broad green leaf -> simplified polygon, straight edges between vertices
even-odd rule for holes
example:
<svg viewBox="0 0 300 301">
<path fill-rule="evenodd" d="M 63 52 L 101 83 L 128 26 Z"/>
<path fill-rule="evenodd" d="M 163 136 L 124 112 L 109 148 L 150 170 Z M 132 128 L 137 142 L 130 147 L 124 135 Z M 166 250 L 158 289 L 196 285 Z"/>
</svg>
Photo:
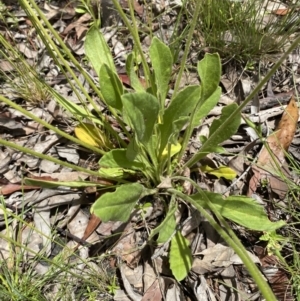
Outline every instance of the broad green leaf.
<svg viewBox="0 0 300 301">
<path fill-rule="evenodd" d="M 130 84 L 133 89 L 137 92 L 144 92 L 145 90 L 145 89 L 141 83 L 134 69 L 134 58 L 132 53 L 131 53 L 127 56 L 126 63 L 126 71 L 128 76 L 130 80 Z"/>
<path fill-rule="evenodd" d="M 87 33 L 84 45 L 86 55 L 97 73 L 99 76 L 101 65 L 106 64 L 112 71 L 116 73 L 116 69 L 114 63 L 110 50 L 102 34 L 99 29 L 93 25 Z"/>
<path fill-rule="evenodd" d="M 215 132 L 221 128 L 223 124 L 237 108 L 239 106 L 235 103 L 225 106 L 222 110 L 222 112 L 220 118 L 214 120 L 209 130 L 209 137 L 212 137 Z M 229 126 L 225 128 L 223 126 L 222 132 L 214 137 L 215 144 L 217 145 L 224 141 L 228 139 L 234 134 L 235 134 L 240 124 L 241 120 L 240 116 L 239 116 L 235 119 L 231 120 L 230 126 Z"/>
<path fill-rule="evenodd" d="M 210 166 L 206 165 L 200 167 L 201 171 L 215 176 L 218 178 L 220 178 L 222 177 L 226 179 L 231 180 L 235 179 L 237 175 L 235 171 L 232 169 L 226 166 L 220 166 L 217 168 L 211 168 Z"/>
<path fill-rule="evenodd" d="M 129 161 L 133 161 L 138 157 L 139 153 L 139 147 L 135 140 L 136 139 L 131 139 L 131 140 L 127 147 L 126 152 L 126 157 Z"/>
<path fill-rule="evenodd" d="M 221 74 L 221 63 L 219 55 L 216 53 L 214 54 L 205 54 L 205 56 L 202 60 L 198 62 L 197 68 L 201 81 L 202 95 L 202 99 L 207 99 L 215 92 L 219 85 Z"/>
<path fill-rule="evenodd" d="M 226 153 L 226 149 L 224 147 L 220 146 L 217 146 L 211 149 L 213 149 L 213 152 L 218 153 L 222 154 L 220 153 Z"/>
<path fill-rule="evenodd" d="M 218 88 L 206 99 L 201 99 L 201 103 L 197 109 L 193 117 L 192 126 L 192 128 L 196 127 L 201 122 L 202 118 L 206 117 L 211 110 L 215 107 L 219 100 L 221 95 L 221 89 L 220 87 L 216 87 Z"/>
<path fill-rule="evenodd" d="M 153 132 L 153 129 L 158 117 L 159 107 L 158 100 L 152 95 L 148 93 L 144 92 L 138 92 L 136 93 L 129 93 L 122 96 L 122 100 L 127 119 L 129 119 L 132 126 L 140 143 L 147 144 Z"/>
<path fill-rule="evenodd" d="M 185 238 L 182 235 L 180 231 L 177 231 L 174 237 L 172 238 L 171 243 L 169 258 L 170 266 L 171 269 L 173 274 L 177 281 L 181 281 L 182 280 L 186 277 L 190 270 L 192 265 L 192 256 L 191 251 L 189 247 L 189 241 Z"/>
<path fill-rule="evenodd" d="M 164 227 L 159 231 L 159 235 L 157 241 L 158 244 L 163 243 L 165 243 L 171 236 L 174 232 L 176 227 L 176 221 L 174 215 L 174 214 L 168 219 L 167 220 L 165 224 L 164 222 Z"/>
<path fill-rule="evenodd" d="M 156 82 L 158 92 L 160 96 L 160 100 L 164 102 L 169 89 L 169 83 L 171 76 L 172 71 L 173 59 L 171 52 L 168 46 L 167 46 L 157 38 L 154 37 L 151 44 L 149 49 L 149 53 L 151 61 L 155 76 L 155 84 Z"/>
<path fill-rule="evenodd" d="M 158 142 L 157 135 L 153 133 L 147 143 L 146 141 L 144 144 L 147 151 L 147 153 L 151 160 L 150 162 L 152 163 L 154 168 L 156 168 L 158 163 L 157 154 Z"/>
<path fill-rule="evenodd" d="M 186 122 L 179 123 L 176 125 L 173 124 L 178 120 L 185 121 L 186 119 L 196 107 L 197 103 L 200 99 L 201 88 L 198 86 L 188 86 L 177 94 L 175 98 L 172 101 L 169 106 L 165 111 L 163 117 L 163 124 L 159 125 L 160 130 L 161 134 L 161 138 L 160 155 L 167 145 L 171 136 L 174 134 L 174 125 L 179 131 L 179 124 L 183 126 Z"/>
<path fill-rule="evenodd" d="M 179 136 L 182 129 L 184 125 L 186 125 L 190 120 L 190 116 L 185 116 L 187 117 L 181 117 L 173 122 L 172 127 L 173 130 L 172 133 L 169 138 L 168 143 L 169 144 L 174 144 L 174 145 L 178 143 Z"/>
<path fill-rule="evenodd" d="M 136 204 L 143 192 L 143 186 L 138 183 L 134 183 L 130 184 L 124 184 L 119 187 L 113 192 L 108 192 L 104 194 L 98 198 L 91 208 L 91 212 L 100 218 L 103 222 L 114 221 L 120 221 L 125 222 L 129 219 L 130 215 Z"/>
<path fill-rule="evenodd" d="M 200 159 L 209 153 L 214 151 L 217 146 L 222 142 L 230 138 L 234 134 L 235 134 L 239 126 L 241 121 L 239 116 L 231 121 L 227 127 L 222 126 L 224 123 L 237 108 L 238 107 L 236 103 L 233 103 L 223 108 L 220 118 L 214 120 L 209 130 L 209 137 L 202 146 L 199 153 L 197 154 L 197 158 Z M 201 156 L 198 155 L 201 154 Z"/>
<path fill-rule="evenodd" d="M 110 106 L 116 109 L 121 110 L 122 108 L 122 104 L 121 97 L 124 93 L 123 86 L 117 74 L 112 71 L 106 64 L 104 64 L 100 67 L 99 78 L 99 82 L 101 90 L 104 100 L 108 106 Z"/>
<path fill-rule="evenodd" d="M 150 234 L 149 239 L 150 241 L 153 237 L 153 236 L 159 233 L 159 236 L 157 240 L 157 243 L 165 243 L 171 236 L 174 232 L 176 227 L 176 221 L 174 215 L 175 212 L 177 208 L 176 206 L 173 206 L 173 208 L 169 208 L 168 212 L 166 216 L 159 226 L 152 230 Z"/>
<path fill-rule="evenodd" d="M 275 230 L 286 224 L 282 221 L 276 222 L 271 222 L 268 218 L 262 206 L 257 203 L 254 199 L 243 196 L 231 196 L 225 199 L 219 194 L 210 192 L 202 191 L 202 193 L 198 193 L 190 197 L 196 201 L 197 205 L 207 209 L 210 209 L 207 203 L 207 199 L 211 202 L 213 206 L 222 216 L 231 220 L 239 224 L 252 230 L 261 231 L 270 231 Z"/>
<path fill-rule="evenodd" d="M 115 149 L 108 152 L 102 156 L 99 162 L 100 167 L 111 168 L 122 168 L 126 169 L 143 170 L 144 166 L 144 164 L 136 160 L 132 161 L 128 160 L 126 154 L 127 150 L 125 149 Z"/>
</svg>

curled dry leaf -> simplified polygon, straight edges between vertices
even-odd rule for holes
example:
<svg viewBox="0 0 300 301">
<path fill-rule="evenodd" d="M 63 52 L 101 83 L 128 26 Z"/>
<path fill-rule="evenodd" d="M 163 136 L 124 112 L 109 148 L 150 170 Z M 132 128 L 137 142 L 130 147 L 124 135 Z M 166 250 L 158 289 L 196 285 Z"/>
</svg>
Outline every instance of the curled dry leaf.
<svg viewBox="0 0 300 301">
<path fill-rule="evenodd" d="M 279 177 L 275 175 L 278 174 L 278 168 L 279 166 L 283 175 L 289 176 L 287 165 L 285 159 L 285 151 L 287 151 L 292 141 L 296 131 L 299 114 L 297 104 L 293 96 L 292 97 L 287 107 L 284 112 L 280 122 L 276 131 L 269 136 L 266 143 L 267 143 L 268 147 L 264 146 L 259 156 L 257 163 L 252 167 L 253 175 L 249 183 L 249 187 L 247 195 L 250 196 L 255 192 L 261 180 L 266 179 L 268 180 L 271 190 L 277 194 L 281 200 L 283 199 L 286 193 L 288 188 L 285 182 Z"/>
<path fill-rule="evenodd" d="M 36 186 L 32 186 L 28 185 L 18 184 L 9 183 L 9 184 L 2 186 L 0 186 L 0 195 L 8 195 L 14 192 L 19 191 L 29 190 L 33 189 L 37 189 L 40 187 Z"/>
</svg>

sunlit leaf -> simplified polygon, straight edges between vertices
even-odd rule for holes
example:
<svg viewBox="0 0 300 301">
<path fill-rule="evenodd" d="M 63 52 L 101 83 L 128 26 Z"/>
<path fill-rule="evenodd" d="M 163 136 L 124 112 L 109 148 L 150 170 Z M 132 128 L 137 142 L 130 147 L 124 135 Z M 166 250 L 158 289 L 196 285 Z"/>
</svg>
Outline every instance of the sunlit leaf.
<svg viewBox="0 0 300 301">
<path fill-rule="evenodd" d="M 116 178 L 116 179 L 125 178 L 130 175 L 136 173 L 132 170 L 127 170 L 123 168 L 114 167 L 112 168 L 100 168 L 98 172 L 99 172 L 99 176 L 103 177 Z"/>
<path fill-rule="evenodd" d="M 270 231 L 275 230 L 285 225 L 285 221 L 271 222 L 268 218 L 263 207 L 254 200 L 254 199 L 243 196 L 231 196 L 225 199 L 220 194 L 209 192 L 203 191 L 190 197 L 197 202 L 196 207 L 197 205 L 207 209 L 210 209 L 208 205 L 208 199 L 214 207 L 222 216 L 231 220 L 239 224 L 252 230 L 261 231 Z"/>
<path fill-rule="evenodd" d="M 215 92 L 219 85 L 221 74 L 221 64 L 219 55 L 216 53 L 212 54 L 206 54 L 204 58 L 200 61 L 199 60 L 197 68 L 201 81 L 202 99 L 206 100 L 207 99 Z"/>
<path fill-rule="evenodd" d="M 172 237 L 169 257 L 170 265 L 172 272 L 177 281 L 181 281 L 182 280 L 186 277 L 190 270 L 192 265 L 192 256 L 191 251 L 189 247 L 189 241 L 185 238 L 182 235 L 180 231 L 177 231 L 174 237 L 173 238 Z"/>
<path fill-rule="evenodd" d="M 96 127 L 92 124 L 84 123 L 80 123 L 74 130 L 76 137 L 81 140 L 81 141 L 90 145 L 102 148 L 105 147 L 111 148 L 111 145 L 108 140 L 105 134 L 100 129 Z"/>
<path fill-rule="evenodd" d="M 173 208 L 169 208 L 169 209 L 166 216 L 159 226 L 152 230 L 149 237 L 150 241 L 153 237 L 153 236 L 159 233 L 159 236 L 157 240 L 157 243 L 163 243 L 167 241 L 171 236 L 173 234 L 176 227 L 176 221 L 174 215 L 175 212 L 177 208 L 176 206 L 171 207 Z"/>
<path fill-rule="evenodd" d="M 99 75 L 101 66 L 105 63 L 112 71 L 116 72 L 116 70 L 111 52 L 107 44 L 103 35 L 100 31 L 100 29 L 95 26 L 92 26 L 87 33 L 84 45 L 85 51 L 88 58 L 92 64 L 98 75 Z"/>
<path fill-rule="evenodd" d="M 164 101 L 168 92 L 169 88 L 169 83 L 171 76 L 172 70 L 173 58 L 169 47 L 159 40 L 158 38 L 154 37 L 152 40 L 149 50 L 149 53 L 154 71 L 155 81 L 160 99 Z"/>
<path fill-rule="evenodd" d="M 174 133 L 174 126 L 177 130 L 178 133 L 181 130 L 183 125 L 189 120 L 189 116 L 195 108 L 197 103 L 200 98 L 200 92 L 201 90 L 199 86 L 188 86 L 177 94 L 175 98 L 172 101 L 169 106 L 165 111 L 163 117 L 163 124 L 159 125 L 161 136 L 160 155 L 173 137 Z"/>
<path fill-rule="evenodd" d="M 234 119 L 231 120 L 230 124 L 226 127 L 223 126 L 224 122 L 227 121 L 230 116 L 237 108 L 237 104 L 233 103 L 223 108 L 221 116 L 217 119 L 214 120 L 209 130 L 209 136 L 203 144 L 199 152 L 194 156 L 199 160 L 205 156 L 209 153 L 215 151 L 216 147 L 218 147 L 220 143 L 230 138 L 237 131 L 240 124 L 241 120 L 240 116 L 238 116 Z"/>
<path fill-rule="evenodd" d="M 159 107 L 158 100 L 152 95 L 148 93 L 144 92 L 138 92 L 136 93 L 129 93 L 122 96 L 122 100 L 124 108 L 126 115 L 130 122 L 137 136 L 140 143 L 147 144 L 152 136 L 154 126 L 156 122 L 158 117 Z"/>
<path fill-rule="evenodd" d="M 145 87 L 142 85 L 141 81 L 138 77 L 134 69 L 134 58 L 132 53 L 131 53 L 127 56 L 126 63 L 126 72 L 130 79 L 130 84 L 136 92 L 143 92 L 145 91 Z"/>
<path fill-rule="evenodd" d="M 211 110 L 215 107 L 220 99 L 221 93 L 221 88 L 219 87 L 217 87 L 215 91 L 206 99 L 201 99 L 201 102 L 199 106 L 196 111 L 192 121 L 192 126 L 193 128 L 198 125 L 202 118 L 206 117 Z"/>
<path fill-rule="evenodd" d="M 101 90 L 104 100 L 108 106 L 110 106 L 116 109 L 121 110 L 122 108 L 121 96 L 122 96 L 124 92 L 123 90 L 123 86 L 117 74 L 110 69 L 106 64 L 103 64 L 100 68 L 99 78 L 99 82 Z"/>
<path fill-rule="evenodd" d="M 210 166 L 206 165 L 200 167 L 201 171 L 215 176 L 219 178 L 223 177 L 224 178 L 230 180 L 231 180 L 235 179 L 237 175 L 235 171 L 230 168 L 226 166 L 220 166 L 217 168 L 211 168 Z"/>
<path fill-rule="evenodd" d="M 117 168 L 130 169 L 141 170 L 144 168 L 144 164 L 140 162 L 137 160 L 131 160 L 127 159 L 127 150 L 125 149 L 115 149 L 108 152 L 102 156 L 99 162 L 100 167 L 113 168 Z"/>
<path fill-rule="evenodd" d="M 170 150 L 170 157 L 171 157 L 178 153 L 181 149 L 181 144 L 179 143 L 175 144 L 177 145 L 172 144 Z M 165 149 L 162 154 L 162 158 L 166 158 L 167 157 L 169 153 L 168 148 L 165 148 Z"/>
<path fill-rule="evenodd" d="M 45 188 L 56 188 L 60 186 L 71 187 L 78 188 L 87 187 L 106 186 L 108 186 L 107 185 L 95 182 L 88 181 L 84 180 L 80 181 L 46 181 L 28 178 L 25 179 L 25 184 L 28 185 L 33 185 Z"/>
</svg>

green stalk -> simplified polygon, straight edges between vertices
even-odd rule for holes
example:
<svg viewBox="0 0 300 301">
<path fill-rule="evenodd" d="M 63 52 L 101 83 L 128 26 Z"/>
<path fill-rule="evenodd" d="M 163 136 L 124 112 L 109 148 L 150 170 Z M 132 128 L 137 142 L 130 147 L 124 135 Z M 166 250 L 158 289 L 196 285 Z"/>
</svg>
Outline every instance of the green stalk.
<svg viewBox="0 0 300 301">
<path fill-rule="evenodd" d="M 198 0 L 197 2 L 196 0 L 196 6 L 195 10 L 189 31 L 184 52 L 181 61 L 183 63 L 181 63 L 177 78 L 175 84 L 173 95 L 171 100 L 176 96 L 179 89 L 180 82 L 183 74 L 184 68 L 185 70 L 187 58 L 190 51 L 190 48 L 194 32 L 196 26 L 199 21 L 198 16 L 199 18 L 200 9 L 202 1 Z"/>
<path fill-rule="evenodd" d="M 68 71 L 69 73 L 76 83 L 76 87 L 75 87 L 69 79 L 68 81 L 77 97 L 81 100 L 82 104 L 85 104 L 77 90 L 77 86 L 85 97 L 92 105 L 95 110 L 101 118 L 104 126 L 108 130 L 110 134 L 118 140 L 118 135 L 114 130 L 109 123 L 105 122 L 105 116 L 100 112 L 95 103 L 81 83 L 74 72 L 69 63 L 67 63 L 61 51 L 54 42 L 54 40 L 57 40 L 63 51 L 76 68 L 84 77 L 92 89 L 98 96 L 101 99 L 103 99 L 102 95 L 100 91 L 97 87 L 92 79 L 81 66 L 69 49 L 62 40 L 56 30 L 53 29 L 53 28 L 45 16 L 40 10 L 34 0 L 29 0 L 30 6 L 26 0 L 19 0 L 28 17 L 30 17 L 34 26 L 39 34 L 40 38 L 44 41 L 45 46 L 47 47 L 53 58 L 60 67 L 61 71 L 62 71 L 68 80 L 69 77 L 67 73 Z M 36 15 L 36 12 L 41 19 L 46 25 L 46 26 L 54 37 L 51 37 Z M 62 62 L 67 72 L 62 67 L 60 62 Z M 30 5 L 37 11 L 35 12 Z M 115 115 L 114 111 L 111 112 Z"/>
<path fill-rule="evenodd" d="M 42 159 L 47 160 L 60 165 L 67 167 L 80 172 L 84 172 L 91 175 L 95 176 L 99 176 L 99 173 L 96 171 L 94 171 L 71 164 L 52 157 L 41 153 L 37 152 L 25 147 L 16 144 L 3 139 L 0 139 L 0 145 L 3 145 L 7 147 L 15 149 L 19 151 L 33 156 Z"/>
<path fill-rule="evenodd" d="M 75 165 L 55 158 L 41 153 L 37 152 L 25 147 L 16 144 L 3 139 L 0 139 L 0 145 L 3 145 L 7 147 L 15 149 L 19 151 L 33 156 L 41 159 L 50 161 L 57 164 L 70 168 L 77 171 L 86 173 L 93 176 L 99 177 L 99 173 L 98 171 L 94 171 Z M 107 176 L 101 176 L 101 178 L 104 178 L 110 180 L 117 181 L 121 183 L 128 183 L 125 180 L 113 177 Z"/>
<path fill-rule="evenodd" d="M 175 62 L 178 58 L 179 52 L 180 52 L 180 48 L 179 46 L 176 50 L 174 45 L 176 45 L 179 41 L 179 44 L 182 40 L 183 36 L 185 36 L 185 32 L 187 27 L 185 27 L 181 33 L 178 32 L 180 24 L 182 23 L 182 20 L 183 12 L 186 12 L 187 8 L 186 9 L 188 1 L 189 0 L 184 0 L 183 2 L 182 0 L 182 5 L 177 17 L 176 20 L 174 27 L 174 31 L 172 33 L 170 40 L 169 46 L 173 54 L 173 58 Z"/>
<path fill-rule="evenodd" d="M 79 72 L 84 75 L 85 78 L 91 87 L 98 95 L 101 99 L 101 94 L 99 90 L 94 83 L 90 76 L 86 74 L 85 70 L 82 68 L 69 49 L 62 40 L 57 32 L 53 28 L 45 16 L 40 10 L 35 1 L 31 0 L 20 0 L 20 2 L 27 15 L 31 20 L 33 25 L 34 25 L 45 45 L 51 47 L 48 47 L 49 51 L 58 64 L 62 62 L 67 71 L 67 72 L 61 67 L 61 71 L 65 74 L 66 78 L 68 78 L 67 74 L 68 71 L 74 80 L 77 86 L 84 95 L 89 101 L 90 103 L 94 104 L 94 102 L 78 79 L 72 68 L 71 68 L 69 63 L 66 63 L 66 61 L 60 50 L 59 50 L 54 41 L 57 40 L 63 51 Z M 52 38 L 45 29 L 45 27 L 41 23 L 36 14 L 37 13 L 38 15 L 45 24 L 53 36 Z M 74 86 L 74 91 L 80 100 L 80 96 Z M 35 11 L 31 8 L 34 7 Z M 95 107 L 96 110 L 96 104 Z"/>
<path fill-rule="evenodd" d="M 168 192 L 181 198 L 192 205 L 201 212 L 201 213 L 209 222 L 218 233 L 224 240 L 235 252 L 241 259 L 260 290 L 262 294 L 267 301 L 275 301 L 277 300 L 274 294 L 268 284 L 267 284 L 258 268 L 252 261 L 244 247 L 224 219 L 216 209 L 197 184 L 191 181 L 197 189 L 199 193 L 202 193 L 203 198 L 207 200 L 207 204 L 212 212 L 216 215 L 219 220 L 225 227 L 226 231 L 205 211 L 197 202 L 185 194 L 174 189 L 168 189 Z M 176 179 L 189 180 L 183 177 L 176 177 Z"/>
<path fill-rule="evenodd" d="M 45 121 L 41 119 L 24 109 L 20 106 L 0 95 L 0 101 L 5 103 L 9 106 L 17 110 L 23 114 L 28 117 L 47 128 L 53 131 L 59 135 L 63 137 L 88 149 L 89 149 L 98 154 L 104 155 L 106 152 L 94 146 L 89 145 L 78 139 L 58 129 L 58 128 L 51 125 Z"/>
<path fill-rule="evenodd" d="M 118 12 L 121 17 L 123 22 L 124 22 L 126 27 L 129 31 L 134 41 L 135 46 L 137 49 L 141 57 L 141 60 L 143 68 L 145 75 L 145 79 L 147 83 L 147 86 L 151 87 L 153 83 L 151 82 L 152 78 L 149 67 L 146 60 L 145 56 L 143 52 L 139 37 L 138 31 L 138 27 L 136 24 L 132 0 L 128 1 L 130 9 L 130 13 L 133 25 L 131 25 L 118 0 L 112 0 L 113 3 Z"/>
<path fill-rule="evenodd" d="M 187 41 L 184 53 L 182 59 L 182 64 L 180 65 L 180 69 L 177 78 L 174 89 L 174 92 L 172 96 L 172 100 L 175 97 L 178 91 L 182 75 L 185 68 L 185 63 L 187 60 L 194 32 L 195 26 L 196 28 L 198 18 L 200 11 L 201 5 L 201 1 L 197 1 L 196 6 L 195 12 L 193 16 L 193 18 L 190 29 L 189 30 Z M 180 151 L 176 156 L 179 162 L 184 154 L 193 130 L 191 123 L 190 123 L 185 131 L 182 143 L 182 147 Z M 170 170 L 170 165 L 168 164 L 167 174 L 171 175 L 176 167 L 175 165 L 172 170 L 171 168 Z M 193 117 L 199 105 L 199 103 L 191 115 L 190 120 L 193 120 Z"/>
<path fill-rule="evenodd" d="M 236 118 L 240 118 L 239 117 L 244 107 L 251 101 L 253 97 L 259 93 L 259 92 L 268 81 L 271 77 L 276 71 L 291 52 L 299 45 L 300 41 L 300 36 L 296 39 L 295 39 L 288 49 L 281 57 L 277 62 L 249 95 L 246 99 L 228 118 L 208 139 L 207 141 L 211 140 L 209 139 L 214 139 L 215 136 L 219 136 L 222 135 L 222 131 L 227 127 L 229 126 L 232 121 Z M 202 155 L 201 150 L 200 148 L 200 152 L 196 153 L 183 167 L 190 167 L 192 166 L 202 158 L 203 154 Z"/>
</svg>

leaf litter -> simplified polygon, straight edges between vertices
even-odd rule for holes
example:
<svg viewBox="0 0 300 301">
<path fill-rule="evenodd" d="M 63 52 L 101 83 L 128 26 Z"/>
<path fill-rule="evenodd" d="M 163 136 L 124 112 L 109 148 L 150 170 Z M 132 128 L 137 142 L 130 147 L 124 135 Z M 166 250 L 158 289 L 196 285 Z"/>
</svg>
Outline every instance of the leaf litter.
<svg viewBox="0 0 300 301">
<path fill-rule="evenodd" d="M 267 179 L 269 182 L 271 190 L 275 193 L 282 199 L 284 198 L 288 190 L 288 185 L 281 179 L 283 178 L 277 176 L 280 170 L 281 170 L 286 177 L 289 178 L 289 173 L 285 157 L 285 153 L 288 149 L 293 139 L 297 129 L 297 124 L 299 116 L 299 110 L 294 97 L 292 97 L 280 120 L 278 127 L 273 134 L 268 137 L 266 143 L 259 155 L 257 163 L 252 167 L 253 175 L 250 180 L 248 195 L 252 195 L 256 190 L 261 181 Z"/>
<path fill-rule="evenodd" d="M 41 188 L 25 185 L 23 181 L 24 175 L 33 174 L 37 177 L 49 176 L 56 181 L 73 181 L 86 178 L 81 173 L 51 165 L 31 156 L 23 155 L 19 152 L 2 149 L 3 159 L 7 160 L 0 171 L 5 181 L 1 185 L 1 193 L 5 197 L 5 204 L 10 207 L 11 216 L 0 215 L 2 221 L 1 225 L 5 225 L 5 218 L 11 219 L 26 207 L 30 210 L 23 213 L 30 221 L 22 231 L 21 240 L 32 252 L 24 253 L 24 259 L 33 261 L 38 252 L 47 258 L 52 255 L 54 242 L 52 229 L 59 226 L 65 227 L 69 234 L 82 240 L 80 244 L 70 239 L 60 252 L 79 249 L 79 257 L 89 259 L 93 247 L 100 249 L 100 253 L 94 250 L 94 254 L 108 256 L 117 260 L 110 263 L 113 269 L 119 268 L 122 285 L 117 291 L 114 300 L 140 300 L 188 300 L 178 282 L 173 279 L 166 259 L 170 250 L 168 244 L 160 256 L 151 263 L 149 247 L 143 248 L 147 239 L 147 227 L 155 228 L 158 224 L 160 204 L 154 201 L 152 205 L 154 214 L 142 219 L 132 217 L 127 223 L 108 222 L 103 223 L 85 210 L 95 199 L 89 201 L 87 191 L 59 187 L 55 189 Z M 193 290 L 197 300 L 210 297 L 213 301 L 217 294 L 211 279 L 220 279 L 235 289 L 248 292 L 242 297 L 255 299 L 255 287 L 242 267 L 242 262 L 235 258 L 232 249 L 228 248 L 205 219 L 193 212 L 193 207 L 183 206 L 178 209 L 176 222 L 182 225 L 182 239 L 192 246 L 193 254 L 192 273 L 186 279 L 186 288 Z M 268 136 L 266 143 L 269 147 L 263 147 L 256 163 L 252 163 L 253 176 L 248 183 L 242 181 L 244 186 L 249 185 L 248 195 L 256 192 L 264 177 L 268 179 L 271 191 L 284 200 L 287 190 L 286 184 L 278 180 L 275 161 L 287 178 L 291 177 L 288 171 L 285 155 L 297 131 L 298 109 L 293 97 L 284 112 L 278 128 L 273 135 Z M 0 126 L 2 137 L 13 139 L 16 143 L 76 164 L 87 164 L 90 158 L 79 149 L 61 140 L 50 131 L 46 132 L 36 128 L 36 124 L 30 123 L 26 117 L 17 113 L 1 104 L 3 114 L 3 122 Z M 64 36 L 70 49 L 79 56 L 83 55 L 83 43 L 89 20 L 86 14 L 76 19 L 74 7 L 70 6 L 63 7 L 50 5 L 44 2 L 45 15 Z M 58 92 L 67 95 L 70 100 L 79 103 L 78 98 L 69 83 L 65 84 L 65 77 L 55 70 L 57 66 L 51 60 L 43 65 L 40 56 L 44 49 L 37 49 L 41 44 L 35 39 L 30 39 L 35 47 L 29 46 L 27 38 L 19 38 L 18 49 L 24 54 L 26 59 L 35 61 L 36 67 L 46 79 L 56 82 L 53 86 Z M 46 104 L 39 103 L 35 109 L 35 114 L 46 120 L 51 120 L 67 131 L 73 132 L 74 124 L 66 113 L 55 108 L 51 110 Z M 124 63 L 124 55 L 129 48 L 120 37 L 119 33 L 110 28 L 102 28 L 112 35 L 106 40 L 111 42 L 114 53 L 119 62 Z M 198 129 L 197 136 L 206 134 L 215 117 L 220 115 L 223 104 L 219 101 L 218 105 Z M 237 152 L 238 147 L 244 148 L 250 140 L 249 135 L 243 129 L 238 141 L 232 139 L 227 150 Z M 204 180 L 206 189 L 215 191 L 218 180 L 212 172 L 196 176 L 198 181 Z M 168 8 L 168 1 L 153 1 L 157 16 Z M 144 18 L 146 7 L 138 1 L 134 1 L 134 8 L 140 19 Z M 1 237 L 1 253 L 4 259 L 10 258 L 8 242 Z M 276 115 L 270 115 L 276 109 L 271 107 L 267 117 L 259 117 L 261 122 L 270 122 L 283 111 L 283 106 L 279 106 L 280 112 Z M 220 171 L 224 163 L 215 155 L 213 168 L 218 171 L 217 177 L 226 178 Z M 181 86 L 190 84 L 197 79 L 194 72 L 185 76 Z M 225 286 L 218 286 L 220 300 L 225 300 L 231 292 L 226 291 Z M 2 91 L 8 98 L 16 100 L 20 97 L 2 86 Z M 76 274 L 88 267 L 77 257 L 76 261 Z M 165 27 L 161 26 L 157 34 L 167 36 L 172 30 L 172 26 Z M 234 91 L 221 96 L 225 99 L 229 93 L 229 100 L 232 104 L 238 97 Z M 259 260 L 253 255 L 253 261 L 266 267 L 267 255 Z M 1 233 L 4 237 L 14 232 L 13 227 L 3 228 Z M 60 284 L 48 294 L 53 298 L 62 285 Z M 284 10 L 272 7 L 273 14 L 282 15 Z M 259 97 L 261 103 L 270 103 L 270 99 Z M 14 72 L 5 63 L 4 72 Z M 275 282 L 273 273 L 269 273 L 270 283 Z M 234 77 L 244 77 L 234 70 Z M 200 163 L 199 169 L 208 168 Z M 192 154 L 194 145 L 188 146 Z M 244 86 L 249 78 L 243 78 Z M 257 113 L 261 116 L 267 109 Z M 276 89 L 285 89 L 277 84 Z M 22 169 L 22 164 L 26 164 L 26 170 Z M 122 2 L 123 8 L 126 9 L 126 3 Z M 281 272 L 286 283 L 286 275 Z M 224 157 L 225 165 L 229 159 Z M 15 30 L 14 35 L 21 34 Z M 42 273 L 47 272 L 49 265 Z M 233 172 L 226 170 L 231 176 Z M 196 174 L 192 170 L 191 177 Z M 122 299 L 116 297 L 123 294 Z M 246 170 L 243 165 L 240 170 Z M 47 54 L 42 55 L 47 59 Z M 206 123 L 208 128 L 204 129 Z"/>
</svg>

